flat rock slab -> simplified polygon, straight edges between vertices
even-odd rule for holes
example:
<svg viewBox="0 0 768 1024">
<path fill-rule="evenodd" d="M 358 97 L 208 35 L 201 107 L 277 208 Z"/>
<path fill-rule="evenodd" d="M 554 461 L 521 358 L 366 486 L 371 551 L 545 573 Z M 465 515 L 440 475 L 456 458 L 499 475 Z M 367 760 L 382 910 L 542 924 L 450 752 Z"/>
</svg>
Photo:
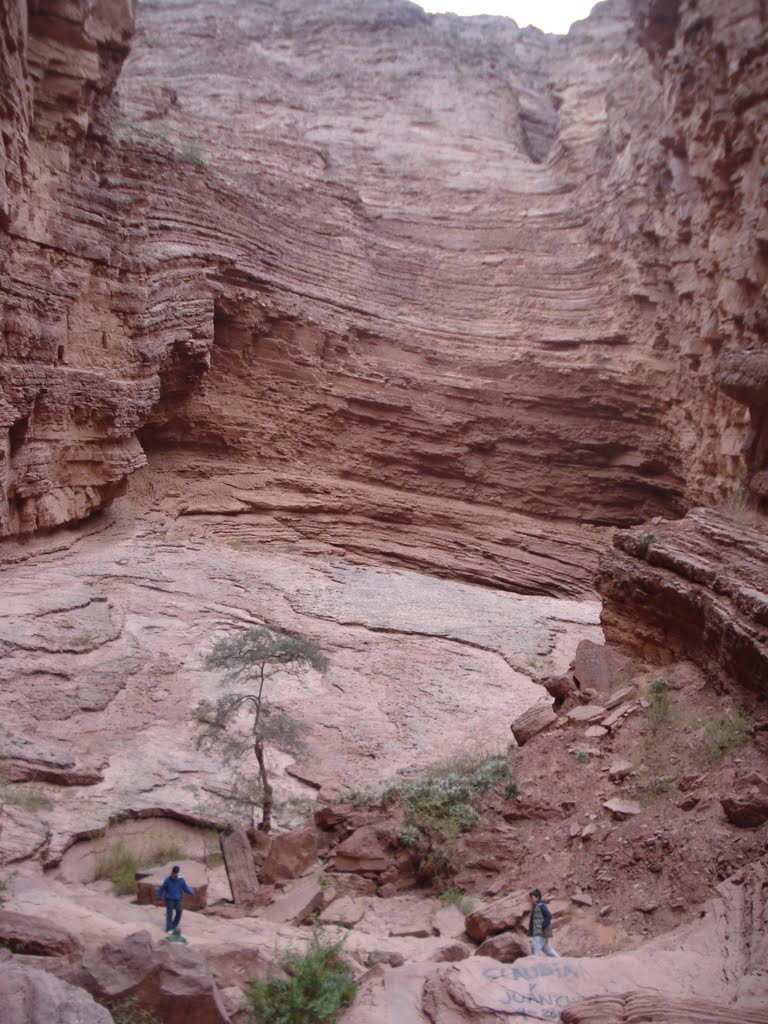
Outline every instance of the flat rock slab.
<svg viewBox="0 0 768 1024">
<path fill-rule="evenodd" d="M 421 920 L 415 920 L 399 924 L 393 924 L 388 931 L 391 937 L 404 937 L 427 938 L 436 934 L 436 930 L 432 923 L 431 917 L 425 917 Z"/>
<path fill-rule="evenodd" d="M 636 695 L 636 688 L 632 684 L 618 689 L 610 693 L 603 702 L 606 710 L 611 710 L 621 704 L 632 700 Z"/>
<path fill-rule="evenodd" d="M 82 944 L 78 938 L 68 931 L 55 923 L 41 918 L 4 910 L 0 910 L 0 945 L 14 953 L 35 956 L 64 956 L 82 951 Z"/>
<path fill-rule="evenodd" d="M 591 724 L 599 721 L 604 718 L 606 714 L 606 709 L 601 705 L 595 704 L 579 705 L 567 712 L 567 716 L 570 721 L 578 723 Z"/>
<path fill-rule="evenodd" d="M 346 927 L 352 927 L 360 921 L 370 906 L 372 901 L 371 897 L 342 897 L 335 900 L 320 913 L 320 922 L 340 925 Z"/>
<path fill-rule="evenodd" d="M 299 880 L 285 893 L 257 916 L 272 922 L 298 925 L 302 924 L 314 911 L 323 907 L 325 900 L 325 894 L 317 875 L 311 874 Z"/>
<path fill-rule="evenodd" d="M 603 719 L 602 724 L 609 732 L 620 725 L 629 715 L 634 713 L 639 709 L 640 705 L 637 701 L 631 700 L 618 706 Z"/>
<path fill-rule="evenodd" d="M 247 906 L 254 905 L 258 898 L 259 882 L 256 871 L 252 849 L 245 829 L 241 825 L 231 826 L 227 833 L 220 836 L 220 843 L 228 878 L 235 903 Z"/>
<path fill-rule="evenodd" d="M 511 730 L 518 746 L 522 746 L 536 734 L 545 730 L 558 719 L 550 704 L 538 704 L 527 710 L 512 723 Z"/>
<path fill-rule="evenodd" d="M 616 797 L 604 802 L 603 805 L 617 820 L 623 820 L 627 818 L 641 813 L 642 809 L 638 802 L 628 799 Z"/>
<path fill-rule="evenodd" d="M 578 645 L 575 657 L 573 675 L 583 687 L 591 688 L 601 692 L 608 692 L 621 680 L 630 667 L 630 659 L 608 646 L 595 643 L 585 638 Z"/>
</svg>

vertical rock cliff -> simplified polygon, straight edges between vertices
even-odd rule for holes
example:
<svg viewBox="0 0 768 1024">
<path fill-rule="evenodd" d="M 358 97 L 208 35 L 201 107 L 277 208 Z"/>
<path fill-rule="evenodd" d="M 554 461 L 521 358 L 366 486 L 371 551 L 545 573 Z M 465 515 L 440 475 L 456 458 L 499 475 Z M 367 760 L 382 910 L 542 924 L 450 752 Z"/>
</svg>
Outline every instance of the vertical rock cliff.
<svg viewBox="0 0 768 1024">
<path fill-rule="evenodd" d="M 760 232 L 761 158 L 759 3 L 705 15 L 701 5 L 604 3 L 565 37 L 551 37 L 504 19 L 430 16 L 406 0 L 140 5 L 134 36 L 130 6 L 83 1 L 78 5 L 12 5 L 4 15 L 4 179 L 1 270 L 4 287 L 3 533 L 30 533 L 84 517 L 109 502 L 148 456 L 142 492 L 168 511 L 225 532 L 232 523 L 254 539 L 320 539 L 354 552 L 521 590 L 578 593 L 589 586 L 605 526 L 625 525 L 723 499 L 744 480 L 760 495 L 765 443 L 757 378 L 764 255 Z M 695 75 L 718 83 L 708 96 Z"/>
<path fill-rule="evenodd" d="M 660 317 L 677 319 L 690 379 L 679 404 L 698 418 L 694 435 L 698 448 L 691 461 L 700 475 L 712 474 L 715 468 L 711 442 L 719 428 L 724 452 L 734 460 L 735 472 L 729 500 L 714 509 L 696 509 L 678 523 L 660 521 L 616 537 L 614 546 L 602 559 L 597 583 L 604 600 L 603 624 L 608 637 L 659 661 L 673 653 L 694 659 L 719 677 L 765 694 L 768 675 L 768 523 L 766 519 L 768 439 L 768 258 L 768 18 L 764 4 L 749 2 L 688 4 L 669 0 L 636 0 L 632 7 L 639 39 L 648 53 L 661 90 L 660 117 L 655 129 L 660 172 L 669 185 L 659 195 L 654 217 L 659 272 L 665 273 L 671 288 L 659 308 Z M 735 399 L 747 430 L 735 429 L 739 417 L 717 414 Z M 691 498 L 702 503 L 712 495 L 694 488 Z"/>
</svg>

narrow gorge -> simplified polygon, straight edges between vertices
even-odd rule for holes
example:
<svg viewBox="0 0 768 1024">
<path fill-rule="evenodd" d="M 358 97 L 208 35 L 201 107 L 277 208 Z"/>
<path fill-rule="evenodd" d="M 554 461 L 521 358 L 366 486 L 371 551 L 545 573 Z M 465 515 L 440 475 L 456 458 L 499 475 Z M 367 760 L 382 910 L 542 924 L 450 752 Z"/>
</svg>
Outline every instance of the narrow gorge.
<svg viewBox="0 0 768 1024">
<path fill-rule="evenodd" d="M 428 14 L 409 0 L 5 0 L 0 7 L 0 652 L 0 1024 L 69 1024 L 68 1005 L 85 1024 L 139 1024 L 115 1009 L 135 997 L 156 1024 L 247 1024 L 242 993 L 312 935 L 311 920 L 345 936 L 359 991 L 342 1024 L 489 1024 L 519 1016 L 576 1022 L 768 1022 L 768 708 L 768 11 L 763 0 L 605 0 L 561 37 L 499 17 Z M 303 751 L 270 750 L 277 808 L 272 838 L 259 831 L 253 806 L 234 801 L 232 763 L 200 745 L 194 707 L 219 693 L 220 679 L 205 661 L 219 638 L 258 626 L 315 641 L 330 661 L 327 673 L 283 674 L 273 700 L 310 727 Z M 409 836 L 408 786 L 468 757 L 507 757 L 515 781 L 487 791 L 433 873 Z M 168 947 L 142 897 L 115 896 L 99 865 L 119 845 L 149 860 L 156 839 L 208 893 L 185 917 L 191 947 Z M 537 885 L 551 895 L 563 966 L 527 957 L 526 894 Z"/>
</svg>

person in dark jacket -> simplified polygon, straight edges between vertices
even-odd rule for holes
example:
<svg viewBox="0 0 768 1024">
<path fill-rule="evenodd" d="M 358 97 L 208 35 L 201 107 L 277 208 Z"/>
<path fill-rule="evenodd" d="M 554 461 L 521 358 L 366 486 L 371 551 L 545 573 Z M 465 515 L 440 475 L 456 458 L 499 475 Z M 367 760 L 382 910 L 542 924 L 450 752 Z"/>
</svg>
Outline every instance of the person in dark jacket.
<svg viewBox="0 0 768 1024">
<path fill-rule="evenodd" d="M 194 890 L 189 887 L 184 879 L 180 874 L 179 866 L 174 866 L 170 875 L 166 877 L 159 889 L 156 898 L 158 903 L 164 898 L 166 905 L 166 932 L 170 933 L 178 930 L 182 914 L 182 902 L 184 893 L 194 896 Z"/>
<path fill-rule="evenodd" d="M 530 893 L 531 907 L 531 913 L 529 921 L 528 933 L 532 941 L 532 955 L 540 955 L 543 951 L 547 956 L 559 957 L 559 953 L 550 945 L 549 940 L 552 936 L 552 915 L 544 900 L 539 889 L 535 889 Z"/>
</svg>

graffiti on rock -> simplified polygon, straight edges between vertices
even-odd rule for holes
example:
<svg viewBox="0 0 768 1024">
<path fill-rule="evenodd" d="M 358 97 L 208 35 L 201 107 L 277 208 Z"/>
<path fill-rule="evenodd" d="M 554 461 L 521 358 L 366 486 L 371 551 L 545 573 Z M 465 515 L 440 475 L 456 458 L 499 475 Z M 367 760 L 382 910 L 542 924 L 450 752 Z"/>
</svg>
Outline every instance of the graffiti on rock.
<svg viewBox="0 0 768 1024">
<path fill-rule="evenodd" d="M 565 981 L 580 978 L 580 971 L 568 963 L 545 963 L 521 966 L 495 966 L 486 968 L 483 972 L 484 978 L 498 983 L 503 993 L 501 1005 L 510 1007 L 512 1015 L 525 1018 L 559 1021 L 561 1017 L 561 1011 L 582 997 L 566 993 L 538 992 L 538 984 L 541 979 L 557 978 Z"/>
</svg>

